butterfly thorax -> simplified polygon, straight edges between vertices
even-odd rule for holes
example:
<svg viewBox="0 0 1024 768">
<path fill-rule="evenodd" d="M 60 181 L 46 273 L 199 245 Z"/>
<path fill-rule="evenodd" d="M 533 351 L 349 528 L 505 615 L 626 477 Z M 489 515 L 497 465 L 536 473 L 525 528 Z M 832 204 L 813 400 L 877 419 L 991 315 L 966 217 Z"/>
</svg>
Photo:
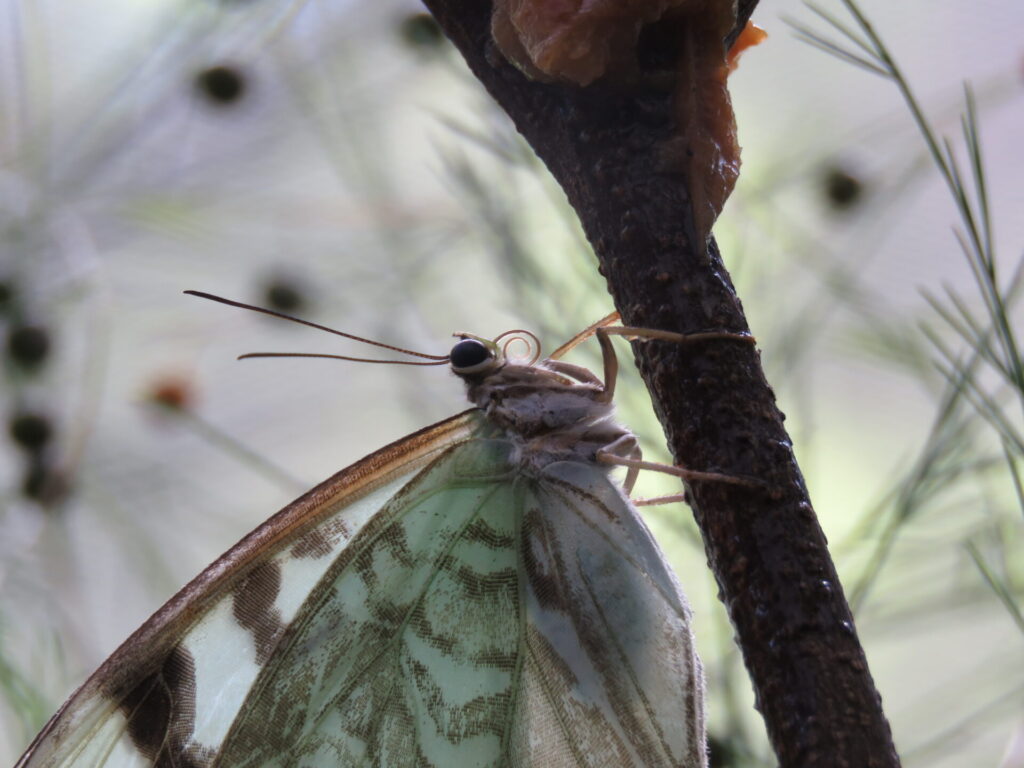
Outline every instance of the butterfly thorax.
<svg viewBox="0 0 1024 768">
<path fill-rule="evenodd" d="M 464 376 L 468 398 L 481 409 L 487 421 L 520 447 L 522 464 L 539 469 L 555 461 L 565 460 L 592 463 L 596 461 L 596 452 L 630 432 L 615 421 L 613 405 L 602 397 L 604 388 L 598 383 L 575 381 L 558 373 L 543 361 L 532 366 L 507 363 L 498 369 L 480 376 Z"/>
</svg>

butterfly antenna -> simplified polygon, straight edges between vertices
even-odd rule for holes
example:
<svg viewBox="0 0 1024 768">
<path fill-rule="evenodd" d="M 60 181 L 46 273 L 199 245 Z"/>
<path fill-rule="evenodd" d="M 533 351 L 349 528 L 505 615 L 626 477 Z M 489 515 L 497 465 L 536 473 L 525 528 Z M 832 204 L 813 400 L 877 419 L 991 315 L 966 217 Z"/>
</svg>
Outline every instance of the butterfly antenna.
<svg viewBox="0 0 1024 768">
<path fill-rule="evenodd" d="M 427 361 L 386 360 L 361 358 L 329 354 L 311 353 L 288 353 L 268 352 L 245 353 L 237 357 L 238 360 L 257 358 L 298 357 L 303 358 L 322 358 L 376 364 L 424 366 L 435 366 L 447 363 L 449 358 Z"/>
<path fill-rule="evenodd" d="M 427 365 L 439 365 L 448 362 L 449 357 L 422 353 L 372 340 L 340 331 L 309 321 L 293 317 L 273 310 L 228 299 L 208 293 L 187 289 L 184 293 L 239 308 L 261 313 L 307 326 L 359 342 L 432 361 L 426 362 L 375 360 L 334 355 L 298 353 L 252 353 L 240 356 L 239 359 L 259 357 L 321 357 L 361 362 L 386 364 Z"/>
</svg>

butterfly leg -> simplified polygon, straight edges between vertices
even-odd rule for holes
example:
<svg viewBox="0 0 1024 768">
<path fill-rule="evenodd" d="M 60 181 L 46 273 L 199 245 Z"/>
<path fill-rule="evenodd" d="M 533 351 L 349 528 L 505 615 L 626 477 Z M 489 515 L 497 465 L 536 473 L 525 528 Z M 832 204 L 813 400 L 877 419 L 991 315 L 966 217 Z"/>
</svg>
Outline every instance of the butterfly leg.
<svg viewBox="0 0 1024 768">
<path fill-rule="evenodd" d="M 603 382 L 588 369 L 555 360 L 549 360 L 548 364 L 555 370 L 585 383 L 599 385 L 601 390 L 596 399 L 600 402 L 610 402 L 614 396 L 618 370 L 617 356 L 611 341 L 611 335 L 620 335 L 631 339 L 646 339 L 688 343 L 707 340 L 730 340 L 753 344 L 757 340 L 750 334 L 725 331 L 713 331 L 684 334 L 652 329 L 605 325 L 616 317 L 612 315 L 589 328 L 586 333 L 595 335 L 601 345 L 603 365 Z M 627 496 L 631 494 L 641 469 L 661 472 L 679 477 L 686 481 L 713 481 L 753 487 L 763 487 L 760 481 L 720 473 L 699 471 L 642 460 L 642 453 L 635 436 L 627 432 L 596 452 L 597 462 L 627 467 L 627 474 L 623 486 Z M 642 506 L 686 500 L 684 494 L 639 501 Z"/>
<path fill-rule="evenodd" d="M 597 328 L 595 334 L 601 346 L 603 363 L 603 380 L 586 368 L 556 360 L 549 359 L 546 364 L 553 370 L 564 375 L 569 376 L 581 382 L 597 386 L 600 390 L 595 399 L 599 402 L 609 402 L 613 399 L 618 369 L 617 357 L 608 334 L 604 332 L 605 328 Z"/>
<path fill-rule="evenodd" d="M 700 481 L 710 481 L 758 488 L 765 487 L 762 482 L 755 479 L 714 472 L 692 470 L 676 466 L 640 460 L 641 459 L 619 455 L 611 449 L 628 437 L 635 441 L 635 437 L 629 435 L 618 439 L 608 446 L 597 451 L 597 460 L 602 463 L 626 467 L 630 471 L 650 470 L 660 472 L 678 477 L 687 482 Z M 646 501 L 648 503 L 658 503 L 654 499 Z M 627 490 L 631 490 L 631 484 Z"/>
<path fill-rule="evenodd" d="M 609 444 L 597 450 L 595 459 L 600 463 L 623 466 L 627 467 L 627 474 L 623 484 L 623 488 L 627 496 L 631 496 L 633 488 L 638 477 L 641 467 L 635 464 L 643 464 L 642 457 L 642 452 L 635 436 L 630 433 L 624 433 Z"/>
<path fill-rule="evenodd" d="M 621 326 L 606 326 L 596 329 L 595 334 L 599 339 L 603 336 L 616 335 L 623 336 L 630 340 L 662 340 L 685 344 L 709 340 L 731 340 L 752 344 L 756 344 L 756 338 L 749 333 L 726 331 L 704 331 L 684 334 L 675 332 L 644 328 Z"/>
<path fill-rule="evenodd" d="M 593 331 L 601 346 L 603 365 L 603 390 L 598 399 L 603 402 L 609 402 L 613 399 L 617 377 L 618 367 L 617 355 L 611 342 L 611 335 L 618 335 L 633 339 L 665 340 L 683 344 L 707 340 L 732 340 L 752 344 L 757 342 L 750 334 L 725 331 L 713 331 L 685 334 L 649 329 L 620 326 L 600 326 Z"/>
<path fill-rule="evenodd" d="M 610 402 L 613 398 L 617 379 L 618 363 L 616 354 L 606 327 L 596 329 L 596 336 L 601 347 L 603 364 L 603 391 L 598 399 L 604 402 Z M 639 459 L 639 448 L 637 448 L 637 459 Z"/>
<path fill-rule="evenodd" d="M 643 506 L 651 506 L 668 504 L 673 503 L 689 503 L 691 499 L 686 493 L 643 499 L 631 499 L 633 505 L 638 507 Z"/>
<path fill-rule="evenodd" d="M 709 339 L 729 339 L 752 343 L 756 341 L 750 334 L 725 331 L 711 331 L 686 334 L 643 328 L 616 326 L 611 325 L 621 319 L 618 312 L 613 312 L 582 331 L 549 355 L 549 360 L 558 360 L 581 343 L 600 332 L 613 335 L 621 335 L 633 339 L 647 338 L 674 341 L 678 343 L 685 343 Z"/>
<path fill-rule="evenodd" d="M 580 333 L 550 355 L 547 364 L 554 370 L 582 382 L 602 386 L 601 401 L 608 402 L 613 398 L 618 368 L 617 358 L 609 337 L 613 335 L 624 336 L 630 340 L 645 339 L 671 341 L 682 344 L 708 340 L 732 340 L 752 344 L 757 342 L 751 334 L 726 331 L 710 331 L 684 334 L 653 329 L 608 325 L 619 319 L 618 313 L 612 313 Z M 604 382 L 584 367 L 563 362 L 558 359 L 590 336 L 596 336 L 601 345 L 604 370 Z"/>
<path fill-rule="evenodd" d="M 599 328 L 611 325 L 611 324 L 620 320 L 620 316 L 617 311 L 608 315 L 590 326 L 579 333 L 567 342 L 555 350 L 548 356 L 550 361 L 559 359 L 580 344 L 593 336 Z"/>
<path fill-rule="evenodd" d="M 763 487 L 759 481 L 720 473 L 691 470 L 675 466 L 643 461 L 641 451 L 635 437 L 630 434 L 621 437 L 596 453 L 598 461 L 627 467 L 627 477 L 623 488 L 630 494 L 641 469 L 656 471 L 677 476 L 686 481 L 695 481 L 707 480 L 754 487 Z M 599 399 L 610 402 L 614 394 L 618 368 L 617 358 L 610 340 L 610 335 L 621 335 L 631 339 L 644 339 L 673 341 L 677 343 L 688 343 L 706 340 L 732 340 L 752 344 L 757 342 L 751 334 L 725 331 L 714 331 L 683 334 L 653 329 L 603 325 L 594 329 L 594 333 L 601 345 L 604 368 L 604 388 Z M 685 493 L 639 501 L 640 506 L 685 501 Z"/>
<path fill-rule="evenodd" d="M 601 358 L 604 363 L 604 388 L 598 399 L 604 402 L 610 402 L 615 393 L 615 381 L 618 376 L 618 358 L 615 354 L 615 349 L 611 344 L 611 336 L 624 336 L 630 339 L 659 339 L 665 341 L 673 341 L 679 344 L 687 344 L 697 341 L 705 341 L 713 339 L 727 339 L 733 341 L 740 341 L 746 344 L 754 344 L 757 340 L 749 334 L 741 334 L 730 331 L 703 331 L 693 334 L 678 334 L 671 331 L 659 331 L 649 328 L 631 328 L 627 326 L 602 326 L 594 330 L 594 334 L 601 346 Z"/>
<path fill-rule="evenodd" d="M 582 366 L 568 363 L 562 361 L 549 359 L 546 364 L 551 370 L 574 379 L 582 383 L 588 384 L 592 384 L 598 387 L 604 387 L 601 379 L 588 369 Z"/>
</svg>

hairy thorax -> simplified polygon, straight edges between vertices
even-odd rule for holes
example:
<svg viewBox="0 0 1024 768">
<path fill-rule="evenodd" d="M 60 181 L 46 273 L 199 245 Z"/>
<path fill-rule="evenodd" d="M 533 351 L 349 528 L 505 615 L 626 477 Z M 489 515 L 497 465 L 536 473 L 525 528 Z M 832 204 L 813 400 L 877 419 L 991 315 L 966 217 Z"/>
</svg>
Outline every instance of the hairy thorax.
<svg viewBox="0 0 1024 768">
<path fill-rule="evenodd" d="M 481 378 L 465 377 L 469 399 L 482 410 L 487 421 L 520 447 L 522 464 L 539 469 L 555 461 L 567 460 L 594 463 L 598 450 L 631 433 L 615 421 L 613 405 L 603 398 L 603 388 L 599 384 L 575 381 L 556 372 L 541 363 L 530 366 L 507 363 L 499 370 Z"/>
</svg>

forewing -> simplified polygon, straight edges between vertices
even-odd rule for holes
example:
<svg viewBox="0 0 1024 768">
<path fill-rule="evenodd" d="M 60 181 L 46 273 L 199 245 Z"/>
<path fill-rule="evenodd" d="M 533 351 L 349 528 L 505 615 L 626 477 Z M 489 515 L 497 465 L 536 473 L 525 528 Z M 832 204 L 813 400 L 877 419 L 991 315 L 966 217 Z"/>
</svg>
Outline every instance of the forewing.
<svg viewBox="0 0 1024 768">
<path fill-rule="evenodd" d="M 272 661 L 264 667 L 245 709 L 225 743 L 217 764 L 229 766 L 377 766 L 395 768 L 419 766 L 500 766 L 510 710 L 519 632 L 518 577 L 514 532 L 517 486 L 510 442 L 477 439 L 454 448 L 406 486 L 364 529 L 332 565 L 279 643 Z"/>
<path fill-rule="evenodd" d="M 699 768 L 706 766 L 702 675 L 691 632 L 689 610 L 675 578 L 635 509 L 598 468 L 581 463 L 560 462 L 549 466 L 533 488 L 522 523 L 522 561 L 526 630 L 515 727 L 510 746 L 510 766 L 662 767 Z"/>
<path fill-rule="evenodd" d="M 378 451 L 322 483 L 256 529 L 175 596 L 122 645 L 58 711 L 18 763 L 17 768 L 55 766 L 80 768 L 104 766 L 202 766 L 211 764 L 239 712 L 245 708 L 253 684 L 326 572 L 393 496 L 447 450 L 471 435 L 478 421 L 471 411 L 426 428 Z"/>
</svg>

